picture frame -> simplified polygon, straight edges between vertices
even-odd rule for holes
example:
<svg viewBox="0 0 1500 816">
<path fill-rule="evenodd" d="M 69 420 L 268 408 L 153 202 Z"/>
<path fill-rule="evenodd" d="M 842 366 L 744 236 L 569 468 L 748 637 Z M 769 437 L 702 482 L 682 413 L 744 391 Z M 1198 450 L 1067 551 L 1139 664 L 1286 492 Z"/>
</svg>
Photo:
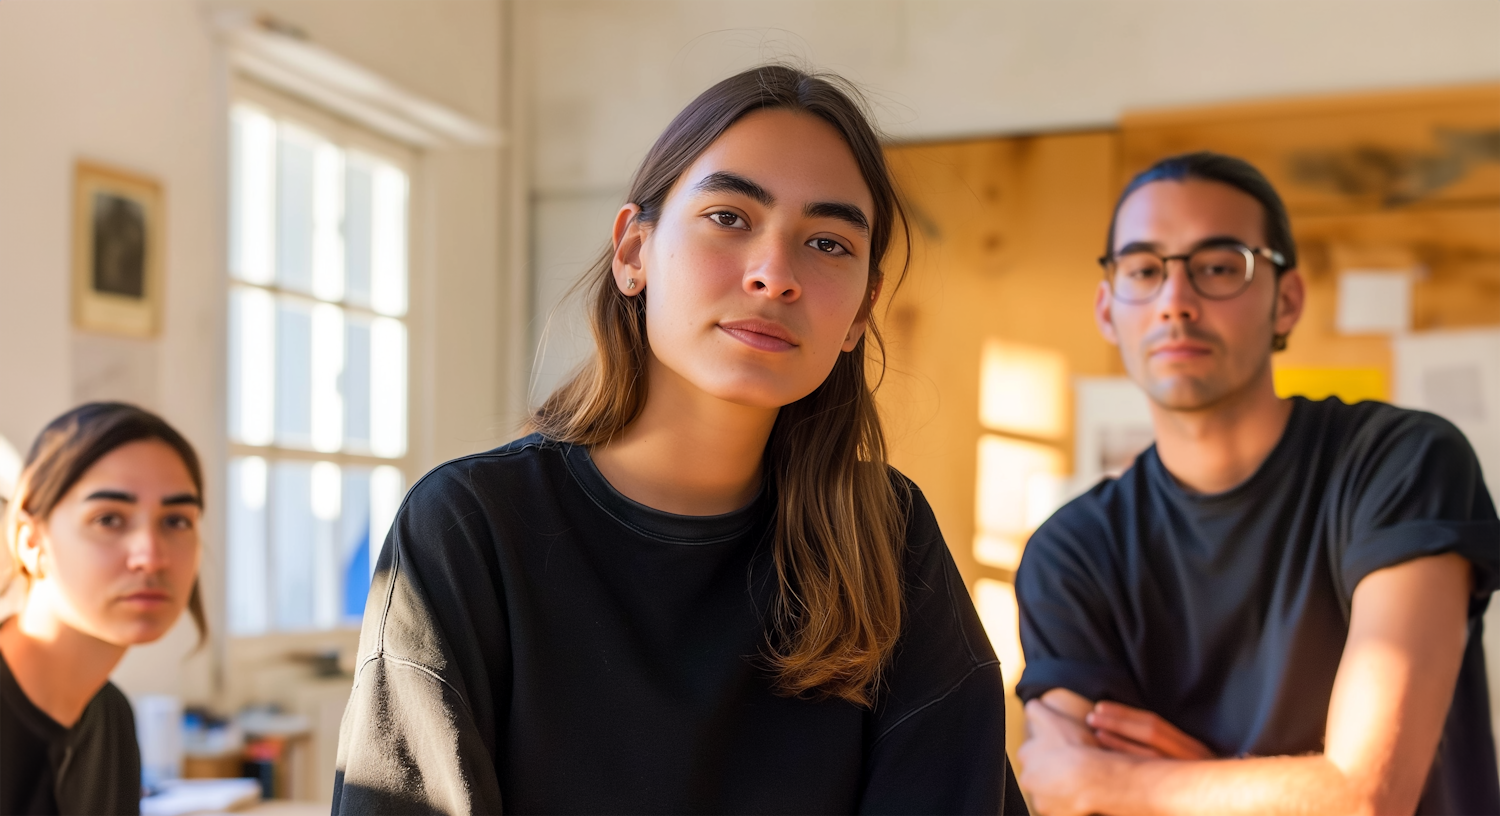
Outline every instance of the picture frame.
<svg viewBox="0 0 1500 816">
<path fill-rule="evenodd" d="M 160 332 L 163 297 L 164 199 L 161 185 L 152 178 L 81 160 L 75 164 L 72 293 L 73 321 L 77 329 L 132 338 L 152 338 Z"/>
</svg>

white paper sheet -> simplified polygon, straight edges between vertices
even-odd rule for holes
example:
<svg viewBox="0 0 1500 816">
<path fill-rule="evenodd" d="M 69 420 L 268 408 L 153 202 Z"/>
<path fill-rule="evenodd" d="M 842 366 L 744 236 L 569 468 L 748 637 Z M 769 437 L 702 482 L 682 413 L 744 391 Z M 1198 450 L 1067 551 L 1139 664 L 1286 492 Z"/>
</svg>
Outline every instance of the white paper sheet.
<svg viewBox="0 0 1500 816">
<path fill-rule="evenodd" d="M 1413 274 L 1407 270 L 1346 270 L 1339 275 L 1336 320 L 1336 328 L 1342 334 L 1401 333 L 1409 331 L 1411 327 Z"/>
</svg>

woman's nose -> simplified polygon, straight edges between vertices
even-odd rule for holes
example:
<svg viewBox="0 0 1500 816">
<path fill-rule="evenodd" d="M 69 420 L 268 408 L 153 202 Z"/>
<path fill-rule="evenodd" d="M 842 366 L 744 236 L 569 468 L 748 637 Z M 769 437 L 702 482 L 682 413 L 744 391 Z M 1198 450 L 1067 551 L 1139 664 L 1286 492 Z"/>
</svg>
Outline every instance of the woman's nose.
<svg viewBox="0 0 1500 816">
<path fill-rule="evenodd" d="M 793 301 L 800 297 L 801 288 L 794 269 L 794 249 L 789 248 L 786 241 L 776 240 L 766 240 L 763 245 L 762 251 L 755 257 L 744 278 L 744 289 L 752 295 L 767 296 L 777 300 Z"/>
<path fill-rule="evenodd" d="M 168 561 L 164 538 L 159 530 L 150 525 L 144 525 L 131 533 L 127 539 L 127 567 L 133 571 L 156 572 L 166 567 Z"/>
</svg>

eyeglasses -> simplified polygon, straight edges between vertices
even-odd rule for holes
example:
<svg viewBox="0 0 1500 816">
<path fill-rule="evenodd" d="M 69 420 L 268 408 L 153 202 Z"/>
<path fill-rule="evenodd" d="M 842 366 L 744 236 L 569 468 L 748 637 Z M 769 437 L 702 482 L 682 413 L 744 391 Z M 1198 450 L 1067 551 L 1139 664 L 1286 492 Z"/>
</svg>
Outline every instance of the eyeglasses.
<svg viewBox="0 0 1500 816">
<path fill-rule="evenodd" d="M 1285 268 L 1285 258 L 1280 252 L 1265 248 L 1252 248 L 1236 242 L 1205 245 L 1187 254 L 1166 256 L 1147 250 L 1135 250 L 1117 255 L 1107 255 L 1099 259 L 1115 298 L 1126 303 L 1141 304 L 1154 300 L 1161 290 L 1167 277 L 1167 262 L 1177 260 L 1184 261 L 1190 285 L 1201 297 L 1217 300 L 1230 299 L 1244 291 L 1253 279 L 1259 258 L 1264 258 L 1275 268 Z"/>
</svg>

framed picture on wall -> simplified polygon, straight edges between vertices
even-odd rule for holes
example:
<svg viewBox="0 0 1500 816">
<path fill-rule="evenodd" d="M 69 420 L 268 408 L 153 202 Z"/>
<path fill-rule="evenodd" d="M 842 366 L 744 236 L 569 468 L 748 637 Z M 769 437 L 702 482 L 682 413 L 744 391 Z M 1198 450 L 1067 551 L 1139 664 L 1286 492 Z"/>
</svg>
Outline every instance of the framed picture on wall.
<svg viewBox="0 0 1500 816">
<path fill-rule="evenodd" d="M 150 178 L 80 160 L 75 167 L 73 245 L 73 318 L 75 326 L 86 331 L 139 338 L 152 337 L 159 331 L 163 289 L 162 267 L 164 215 L 163 196 L 160 184 Z"/>
</svg>

